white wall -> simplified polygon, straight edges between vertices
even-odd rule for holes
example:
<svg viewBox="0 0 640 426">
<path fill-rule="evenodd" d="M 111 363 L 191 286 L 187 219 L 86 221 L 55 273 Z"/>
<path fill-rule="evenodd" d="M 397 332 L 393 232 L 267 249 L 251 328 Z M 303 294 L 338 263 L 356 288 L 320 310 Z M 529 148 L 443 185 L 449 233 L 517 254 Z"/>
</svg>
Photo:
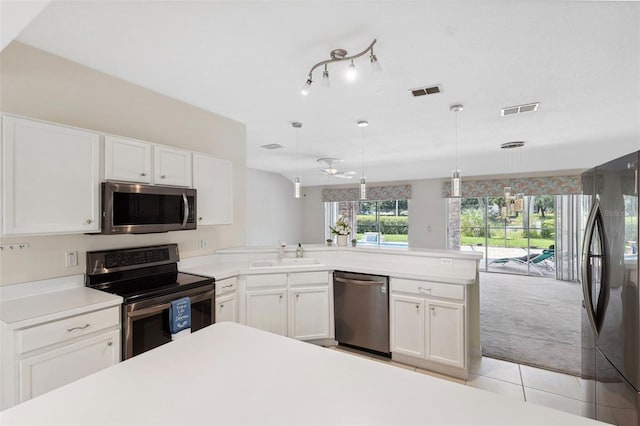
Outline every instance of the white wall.
<svg viewBox="0 0 640 426">
<path fill-rule="evenodd" d="M 302 241 L 302 198 L 296 200 L 293 195 L 293 183 L 282 176 L 278 174 L 252 169 L 247 169 L 246 216 L 246 245 L 251 246 L 277 246 L 280 241 L 285 241 L 290 247 Z"/>
<path fill-rule="evenodd" d="M 213 253 L 218 248 L 245 245 L 246 177 L 246 132 L 245 125 L 154 92 L 20 43 L 13 42 L 0 53 L 0 111 L 107 133 L 120 135 L 209 154 L 233 161 L 234 213 L 233 225 L 200 227 L 196 230 L 142 235 L 76 235 L 0 238 L 1 243 L 29 243 L 29 249 L 10 252 L 6 250 L 0 251 L 0 285 L 85 273 L 86 251 L 171 243 L 178 243 L 182 258 Z M 80 264 L 76 267 L 65 267 L 64 256 L 65 251 L 78 251 Z M 199 249 L 198 242 L 201 238 L 208 241 L 208 249 Z"/>
<path fill-rule="evenodd" d="M 446 249 L 446 234 L 447 230 L 446 207 L 446 200 L 441 197 L 441 187 L 443 180 L 438 179 L 401 182 L 376 183 L 372 185 L 379 185 L 403 183 L 412 184 L 412 198 L 409 202 L 409 245 L 414 248 Z M 325 239 L 324 206 L 322 199 L 322 187 L 310 187 L 304 189 L 303 205 L 302 238 L 305 243 L 323 243 Z"/>
</svg>

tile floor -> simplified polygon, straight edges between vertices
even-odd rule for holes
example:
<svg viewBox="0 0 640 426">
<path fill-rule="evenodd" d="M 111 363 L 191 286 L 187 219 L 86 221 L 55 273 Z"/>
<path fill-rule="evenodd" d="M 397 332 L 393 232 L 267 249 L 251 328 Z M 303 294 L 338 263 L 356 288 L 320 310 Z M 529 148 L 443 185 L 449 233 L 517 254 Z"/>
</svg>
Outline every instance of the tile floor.
<svg viewBox="0 0 640 426">
<path fill-rule="evenodd" d="M 472 358 L 469 377 L 466 381 L 399 363 L 386 358 L 350 348 L 340 346 L 329 348 L 376 361 L 387 363 L 398 367 L 464 384 L 524 401 L 545 406 L 578 415 L 593 418 L 594 405 L 588 402 L 588 388 L 593 385 L 588 381 L 577 377 L 487 357 L 477 358 Z M 616 424 L 615 418 L 612 413 L 609 423 Z"/>
</svg>

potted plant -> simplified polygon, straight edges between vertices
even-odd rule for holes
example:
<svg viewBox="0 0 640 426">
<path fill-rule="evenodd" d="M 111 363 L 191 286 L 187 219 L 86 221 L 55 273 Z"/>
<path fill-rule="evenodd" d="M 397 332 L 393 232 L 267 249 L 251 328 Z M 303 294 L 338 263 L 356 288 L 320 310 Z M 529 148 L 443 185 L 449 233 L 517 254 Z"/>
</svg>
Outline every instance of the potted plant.
<svg viewBox="0 0 640 426">
<path fill-rule="evenodd" d="M 333 241 L 332 239 L 327 239 L 326 242 L 327 246 L 331 246 Z"/>
<path fill-rule="evenodd" d="M 338 216 L 335 227 L 330 227 L 331 233 L 337 236 L 337 245 L 345 247 L 347 244 L 348 236 L 351 232 L 351 227 L 348 220 L 342 217 L 343 216 Z"/>
<path fill-rule="evenodd" d="M 357 243 L 357 239 L 355 238 L 354 237 L 351 241 L 351 243 L 352 247 L 356 247 Z"/>
</svg>

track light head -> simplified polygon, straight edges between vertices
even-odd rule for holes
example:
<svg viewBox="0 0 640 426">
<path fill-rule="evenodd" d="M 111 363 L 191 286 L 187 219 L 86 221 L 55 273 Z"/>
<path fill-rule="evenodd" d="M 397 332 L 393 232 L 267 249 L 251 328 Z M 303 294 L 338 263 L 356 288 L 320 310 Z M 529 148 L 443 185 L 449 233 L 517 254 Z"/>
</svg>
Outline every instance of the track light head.
<svg viewBox="0 0 640 426">
<path fill-rule="evenodd" d="M 310 92 L 310 90 L 312 82 L 311 76 L 309 76 L 309 77 L 303 86 L 301 90 L 301 94 L 305 96 L 307 96 Z"/>
<path fill-rule="evenodd" d="M 357 77 L 357 73 L 355 65 L 352 59 L 351 64 L 350 64 L 346 73 L 346 77 L 348 81 L 355 81 L 355 80 Z"/>
</svg>

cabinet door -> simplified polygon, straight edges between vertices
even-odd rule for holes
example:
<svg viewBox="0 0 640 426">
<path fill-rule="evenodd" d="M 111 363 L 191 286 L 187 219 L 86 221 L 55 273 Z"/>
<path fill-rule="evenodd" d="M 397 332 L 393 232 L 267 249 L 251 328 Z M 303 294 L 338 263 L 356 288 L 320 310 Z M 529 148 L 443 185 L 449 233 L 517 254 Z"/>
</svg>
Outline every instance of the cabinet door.
<svg viewBox="0 0 640 426">
<path fill-rule="evenodd" d="M 120 359 L 120 334 L 118 330 L 82 340 L 72 344 L 19 361 L 20 389 L 20 402 L 27 400 L 116 364 Z"/>
<path fill-rule="evenodd" d="M 391 352 L 403 354 L 422 358 L 425 354 L 425 303 L 424 299 L 412 297 L 392 295 L 390 312 L 391 316 L 390 323 L 391 337 Z"/>
<path fill-rule="evenodd" d="M 292 308 L 291 309 L 291 320 L 290 324 L 291 330 L 290 337 L 302 340 L 322 339 L 330 337 L 329 320 L 329 292 L 328 287 L 304 287 L 290 290 Z"/>
<path fill-rule="evenodd" d="M 223 295 L 225 296 L 216 297 L 215 323 L 224 322 L 237 322 L 237 295 L 234 291 L 234 293 Z"/>
<path fill-rule="evenodd" d="M 57 234 L 99 232 L 99 134 L 84 130 L 8 116 L 3 116 L 2 166 L 3 171 L 2 182 L 2 233 L 6 235 L 19 234 Z"/>
<path fill-rule="evenodd" d="M 151 144 L 146 142 L 106 135 L 105 138 L 105 179 L 110 180 L 127 181 L 145 183 L 151 183 Z"/>
<path fill-rule="evenodd" d="M 282 335 L 287 336 L 287 289 L 271 289 L 269 290 L 247 291 L 246 296 L 246 325 Z"/>
<path fill-rule="evenodd" d="M 427 330 L 426 337 L 427 341 L 426 350 L 427 351 L 426 358 L 430 360 L 462 368 L 465 368 L 464 345 L 464 305 L 437 301 L 427 301 L 428 312 L 427 319 Z"/>
<path fill-rule="evenodd" d="M 161 185 L 170 185 L 191 187 L 191 153 L 188 151 L 157 145 L 154 148 L 154 183 Z"/>
<path fill-rule="evenodd" d="M 233 224 L 233 196 L 232 173 L 232 162 L 227 160 L 222 160 L 203 154 L 193 153 L 193 186 L 198 190 L 198 203 L 197 207 L 198 217 L 197 225 L 206 225 L 229 224 Z"/>
</svg>

